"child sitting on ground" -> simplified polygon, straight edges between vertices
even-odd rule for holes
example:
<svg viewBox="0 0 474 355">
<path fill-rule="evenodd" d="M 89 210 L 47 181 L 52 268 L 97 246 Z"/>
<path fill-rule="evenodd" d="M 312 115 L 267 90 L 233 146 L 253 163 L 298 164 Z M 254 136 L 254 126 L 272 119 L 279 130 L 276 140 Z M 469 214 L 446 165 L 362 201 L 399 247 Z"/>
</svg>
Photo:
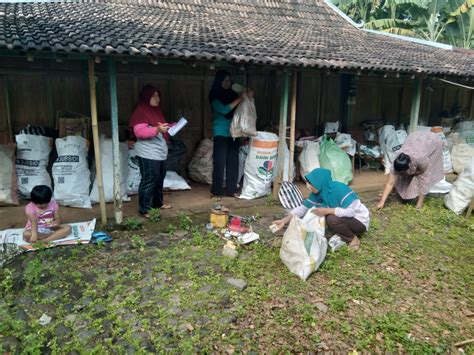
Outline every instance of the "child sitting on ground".
<svg viewBox="0 0 474 355">
<path fill-rule="evenodd" d="M 47 185 L 38 185 L 33 188 L 31 192 L 31 202 L 24 208 L 28 219 L 23 236 L 24 240 L 29 243 L 34 243 L 38 241 L 47 242 L 63 238 L 70 234 L 71 230 L 71 226 L 61 224 L 62 221 L 59 212 L 58 204 L 52 199 L 52 191 Z"/>
</svg>

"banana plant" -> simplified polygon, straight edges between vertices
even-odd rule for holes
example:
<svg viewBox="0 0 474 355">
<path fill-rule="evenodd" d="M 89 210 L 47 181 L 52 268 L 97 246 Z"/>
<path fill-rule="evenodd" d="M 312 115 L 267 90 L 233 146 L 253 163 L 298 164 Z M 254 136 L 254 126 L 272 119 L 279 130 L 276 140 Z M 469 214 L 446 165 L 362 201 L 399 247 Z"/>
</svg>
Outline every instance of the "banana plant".
<svg viewBox="0 0 474 355">
<path fill-rule="evenodd" d="M 450 44 L 455 46 L 473 49 L 474 47 L 474 0 L 468 0 L 464 1 L 456 0 L 452 0 L 456 7 L 450 13 L 446 29 L 447 37 Z"/>
</svg>

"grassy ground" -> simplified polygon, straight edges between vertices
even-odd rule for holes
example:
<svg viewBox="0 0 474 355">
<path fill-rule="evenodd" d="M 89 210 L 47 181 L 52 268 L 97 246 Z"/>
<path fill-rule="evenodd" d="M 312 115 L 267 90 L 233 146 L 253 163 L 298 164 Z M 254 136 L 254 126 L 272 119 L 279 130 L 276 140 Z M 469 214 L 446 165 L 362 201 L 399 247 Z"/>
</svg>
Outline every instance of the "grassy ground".
<svg viewBox="0 0 474 355">
<path fill-rule="evenodd" d="M 221 256 L 223 241 L 203 228 L 207 215 L 185 216 L 142 226 L 135 220 L 127 221 L 129 231 L 114 231 L 114 242 L 108 245 L 55 248 L 21 256 L 0 271 L 0 351 L 31 353 L 79 353 L 218 352 L 301 352 L 305 351 L 442 353 L 455 351 L 453 344 L 473 337 L 474 223 L 445 210 L 440 199 L 429 199 L 424 210 L 418 213 L 412 206 L 393 202 L 381 212 L 374 213 L 370 232 L 363 237 L 361 251 L 357 253 L 344 249 L 327 257 L 321 268 L 305 282 L 290 274 L 279 259 L 280 238 L 266 232 L 270 221 L 282 212 L 278 206 L 269 205 L 233 212 L 258 215 L 260 219 L 254 224 L 262 239 L 261 243 L 238 248 L 239 256 L 234 259 Z M 228 277 L 246 280 L 247 287 L 242 291 L 225 282 Z M 43 326 L 39 321 L 43 313 L 52 319 Z M 468 353 L 474 351 L 472 344 L 462 349 Z"/>
</svg>

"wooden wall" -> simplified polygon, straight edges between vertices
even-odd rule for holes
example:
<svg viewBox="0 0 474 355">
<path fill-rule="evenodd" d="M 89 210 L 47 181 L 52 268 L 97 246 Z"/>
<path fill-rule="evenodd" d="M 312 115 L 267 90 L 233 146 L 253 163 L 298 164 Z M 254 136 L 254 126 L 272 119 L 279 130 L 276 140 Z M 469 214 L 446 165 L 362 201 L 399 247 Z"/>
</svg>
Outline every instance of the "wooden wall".
<svg viewBox="0 0 474 355">
<path fill-rule="evenodd" d="M 0 144 L 10 141 L 9 133 L 7 95 L 12 126 L 11 130 L 15 133 L 29 124 L 57 127 L 56 116 L 58 111 L 65 110 L 90 115 L 87 65 L 86 61 L 67 61 L 59 63 L 53 60 L 36 60 L 29 62 L 24 58 L 11 58 L 1 57 L 0 65 Z M 117 65 L 118 112 L 120 125 L 126 127 L 140 88 L 147 83 L 155 84 L 162 92 L 163 111 L 170 121 L 177 121 L 182 115 L 188 119 L 189 125 L 177 137 L 185 142 L 188 148 L 187 161 L 202 138 L 211 136 L 211 113 L 207 97 L 216 71 L 205 65 L 182 65 L 131 63 L 121 63 Z M 355 75 L 356 102 L 348 119 L 348 127 L 358 127 L 363 120 L 381 119 L 389 123 L 409 122 L 411 100 L 414 81 L 408 77 L 399 78 L 393 77 Z M 297 128 L 304 129 L 310 134 L 321 134 L 325 121 L 341 120 L 341 74 L 308 69 L 298 73 Z M 276 127 L 279 121 L 283 76 L 281 71 L 270 68 L 250 68 L 246 73 L 238 67 L 229 67 L 234 80 L 244 84 L 246 76 L 248 86 L 254 90 L 258 119 L 258 129 Z M 432 125 L 439 124 L 439 116 L 442 111 L 450 112 L 461 106 L 474 118 L 474 94 L 469 90 L 445 84 L 439 81 L 428 82 L 424 84 L 420 114 L 421 119 Z M 107 75 L 107 66 L 104 62 L 96 65 L 99 121 L 110 121 L 109 86 Z"/>
</svg>

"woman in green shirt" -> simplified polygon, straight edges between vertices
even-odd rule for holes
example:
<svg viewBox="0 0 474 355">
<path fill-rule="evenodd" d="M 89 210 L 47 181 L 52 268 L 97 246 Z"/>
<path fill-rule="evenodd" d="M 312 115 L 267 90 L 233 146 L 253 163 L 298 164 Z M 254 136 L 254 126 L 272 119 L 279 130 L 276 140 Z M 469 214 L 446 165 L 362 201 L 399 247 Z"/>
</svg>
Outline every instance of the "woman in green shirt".
<svg viewBox="0 0 474 355">
<path fill-rule="evenodd" d="M 240 144 L 239 139 L 232 139 L 230 132 L 230 127 L 234 111 L 237 105 L 242 101 L 244 97 L 252 94 L 245 91 L 240 97 L 231 87 L 232 85 L 230 73 L 221 69 L 216 74 L 209 96 L 209 101 L 211 105 L 213 114 L 213 178 L 211 190 L 211 194 L 215 197 L 219 197 L 224 194 L 223 183 L 225 170 L 226 186 L 226 196 L 237 196 L 237 185 L 239 158 L 239 148 Z"/>
</svg>

